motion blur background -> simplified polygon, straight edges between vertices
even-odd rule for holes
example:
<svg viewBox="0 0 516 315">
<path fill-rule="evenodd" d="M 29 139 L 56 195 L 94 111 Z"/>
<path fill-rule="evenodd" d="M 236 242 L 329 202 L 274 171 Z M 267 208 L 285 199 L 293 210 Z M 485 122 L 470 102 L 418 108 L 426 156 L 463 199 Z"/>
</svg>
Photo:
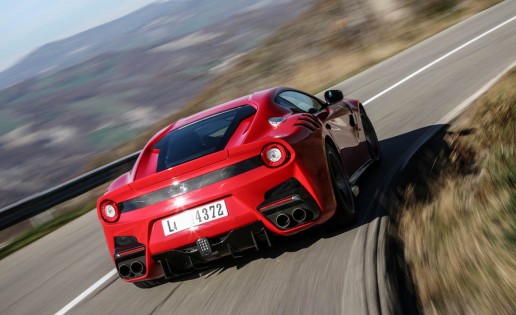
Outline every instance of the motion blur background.
<svg viewBox="0 0 516 315">
<path fill-rule="evenodd" d="M 82 1 L 80 5 L 62 1 L 25 0 L 15 4 L 3 4 L 1 27 L 6 34 L 0 40 L 0 155 L 0 208 L 81 174 L 92 168 L 141 149 L 149 134 L 172 122 L 176 117 L 164 118 L 185 108 L 194 111 L 263 88 L 279 85 L 289 85 L 315 92 L 342 78 L 343 74 L 363 67 L 402 48 L 404 42 L 388 43 L 401 35 L 407 40 L 425 33 L 424 25 L 413 25 L 418 18 L 442 14 L 444 23 L 447 16 L 460 14 L 473 7 L 484 6 L 495 1 L 436 0 L 432 1 L 400 0 L 363 1 L 355 0 L 306 0 L 228 1 L 222 0 L 140 1 L 136 4 L 125 1 Z M 370 47 L 384 44 L 381 50 L 371 52 Z"/>
<path fill-rule="evenodd" d="M 0 3 L 0 106 L 0 208 L 47 189 L 141 149 L 147 140 L 157 131 L 180 118 L 254 91 L 280 85 L 290 86 L 315 93 L 344 80 L 450 26 L 499 2 L 495 0 L 299 0 L 199 0 L 141 1 L 101 0 L 65 1 L 20 0 L 15 3 Z M 496 266 L 504 275 L 514 271 L 514 214 L 514 201 L 507 220 L 499 220 L 500 212 L 493 212 L 489 220 L 477 215 L 479 239 L 497 238 L 484 231 L 512 231 L 501 247 L 490 241 L 477 243 L 471 230 L 463 231 L 461 243 L 452 238 L 448 251 L 433 260 L 427 259 L 443 247 L 443 235 L 453 234 L 464 217 L 454 218 L 454 210 L 466 202 L 439 204 L 440 218 L 428 204 L 430 187 L 443 187 L 439 182 L 426 187 L 423 200 L 410 200 L 418 186 L 411 187 L 407 198 L 409 204 L 398 222 L 400 239 L 405 242 L 406 258 L 412 262 L 421 305 L 426 313 L 461 313 L 474 292 L 486 292 L 496 297 L 478 295 L 477 300 L 486 307 L 479 312 L 496 310 L 498 299 L 513 300 L 514 275 L 501 285 L 492 272 Z M 82 196 L 0 232 L 0 259 L 94 208 L 96 199 L 106 190 L 104 185 Z M 502 120 L 515 119 L 515 97 L 514 91 L 515 73 L 514 69 L 489 96 L 506 95 L 491 104 L 485 99 L 476 107 L 489 108 L 502 104 Z M 468 169 L 479 160 L 459 142 L 454 140 L 451 151 L 460 153 L 460 168 Z M 514 130 L 508 129 L 507 136 L 499 137 L 498 131 L 484 135 L 486 146 L 494 139 L 509 139 L 499 146 L 514 153 Z M 501 172 L 513 174 L 501 186 L 514 194 L 514 173 Z M 473 118 L 485 124 L 486 113 L 482 112 Z M 479 264 L 474 246 L 485 254 Z M 463 265 L 468 265 L 471 275 L 465 280 Z M 480 187 L 480 192 L 496 195 L 500 190 L 491 192 Z M 478 280 L 479 270 L 491 275 Z M 454 166 L 458 162 L 445 160 L 442 164 Z M 488 289 L 476 290 L 478 282 Z M 444 228 L 453 221 L 451 232 Z M 343 92 L 353 98 L 353 90 Z M 467 247 L 469 255 L 459 255 Z M 417 204 L 413 217 L 410 207 Z M 515 169 L 509 158 L 508 169 Z M 449 177 L 458 178 L 453 171 Z M 501 261 L 490 261 L 493 256 Z"/>
</svg>

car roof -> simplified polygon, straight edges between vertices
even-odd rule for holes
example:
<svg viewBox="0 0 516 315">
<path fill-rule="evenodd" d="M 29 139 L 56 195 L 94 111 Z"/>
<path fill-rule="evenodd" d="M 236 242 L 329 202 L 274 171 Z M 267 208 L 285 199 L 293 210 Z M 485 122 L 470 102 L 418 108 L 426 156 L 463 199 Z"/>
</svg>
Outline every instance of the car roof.
<svg viewBox="0 0 516 315">
<path fill-rule="evenodd" d="M 253 93 L 212 107 L 181 119 L 169 125 L 158 132 L 148 141 L 144 149 L 144 150 L 151 146 L 168 133 L 187 125 L 213 115 L 244 105 L 251 105 L 258 108 L 262 105 L 270 104 L 273 98 L 280 92 L 286 90 L 297 90 L 293 88 L 283 87 L 275 87 L 259 91 Z"/>
<path fill-rule="evenodd" d="M 167 128 L 169 131 L 177 129 L 194 122 L 227 110 L 237 107 L 245 105 L 252 105 L 259 106 L 263 101 L 270 100 L 271 96 L 275 94 L 274 92 L 281 88 L 269 88 L 271 89 L 264 90 L 247 95 L 227 102 L 210 108 L 197 113 L 187 117 L 181 119 L 171 125 L 172 128 Z"/>
</svg>

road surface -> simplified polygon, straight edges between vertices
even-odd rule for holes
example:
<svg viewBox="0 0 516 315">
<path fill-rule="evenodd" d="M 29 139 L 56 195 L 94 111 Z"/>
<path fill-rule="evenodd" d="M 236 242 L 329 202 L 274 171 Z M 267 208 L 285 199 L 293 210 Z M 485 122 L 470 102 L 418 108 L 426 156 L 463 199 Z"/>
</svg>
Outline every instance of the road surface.
<svg viewBox="0 0 516 315">
<path fill-rule="evenodd" d="M 273 249 L 260 253 L 251 252 L 245 258 L 228 263 L 225 269 L 207 277 L 201 277 L 182 282 L 170 283 L 143 291 L 112 276 L 113 265 L 109 257 L 102 232 L 95 213 L 91 212 L 0 261 L 0 314 L 54 314 L 58 312 L 76 314 L 313 314 L 321 313 L 368 314 L 380 313 L 379 305 L 389 299 L 374 290 L 376 281 L 383 281 L 381 268 L 375 273 L 374 261 L 378 245 L 373 232 L 378 229 L 381 214 L 373 208 L 371 195 L 375 193 L 384 176 L 405 153 L 407 149 L 434 126 L 444 122 L 447 114 L 473 95 L 516 60 L 516 1 L 507 1 L 462 22 L 338 85 L 348 96 L 365 100 L 366 108 L 381 140 L 384 163 L 359 181 L 361 192 L 358 202 L 360 211 L 358 223 L 350 229 L 330 234 L 311 232 L 287 241 L 280 241 Z M 94 284 L 91 292 L 84 292 Z"/>
</svg>

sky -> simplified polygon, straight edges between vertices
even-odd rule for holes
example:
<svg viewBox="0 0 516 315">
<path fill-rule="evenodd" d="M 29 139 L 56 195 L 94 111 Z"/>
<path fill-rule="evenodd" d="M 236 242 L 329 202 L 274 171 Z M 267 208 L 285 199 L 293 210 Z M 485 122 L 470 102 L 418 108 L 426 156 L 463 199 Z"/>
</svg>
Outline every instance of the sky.
<svg viewBox="0 0 516 315">
<path fill-rule="evenodd" d="M 4 70 L 18 61 L 35 49 L 47 43 L 68 37 L 77 33 L 118 18 L 149 4 L 157 0 L 0 0 L 0 71 Z"/>
</svg>

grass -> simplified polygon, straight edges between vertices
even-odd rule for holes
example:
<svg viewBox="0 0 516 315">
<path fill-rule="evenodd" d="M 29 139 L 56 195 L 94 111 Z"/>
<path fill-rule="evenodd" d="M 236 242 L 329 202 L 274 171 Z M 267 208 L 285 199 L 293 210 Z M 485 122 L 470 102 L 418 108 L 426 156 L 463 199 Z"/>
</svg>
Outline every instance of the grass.
<svg viewBox="0 0 516 315">
<path fill-rule="evenodd" d="M 482 97 L 452 126 L 446 139 L 449 146 L 449 154 L 438 156 L 434 162 L 433 176 L 429 176 L 423 182 L 411 184 L 407 191 L 405 204 L 400 212 L 398 232 L 404 246 L 405 258 L 412 274 L 423 314 L 516 314 L 516 117 L 516 67 Z"/>
<path fill-rule="evenodd" d="M 90 201 L 80 208 L 76 208 L 72 211 L 61 214 L 48 222 L 33 228 L 31 228 L 23 232 L 7 245 L 0 248 L 0 260 L 7 256 L 57 229 L 62 226 L 88 212 L 95 207 L 95 201 Z"/>
</svg>

